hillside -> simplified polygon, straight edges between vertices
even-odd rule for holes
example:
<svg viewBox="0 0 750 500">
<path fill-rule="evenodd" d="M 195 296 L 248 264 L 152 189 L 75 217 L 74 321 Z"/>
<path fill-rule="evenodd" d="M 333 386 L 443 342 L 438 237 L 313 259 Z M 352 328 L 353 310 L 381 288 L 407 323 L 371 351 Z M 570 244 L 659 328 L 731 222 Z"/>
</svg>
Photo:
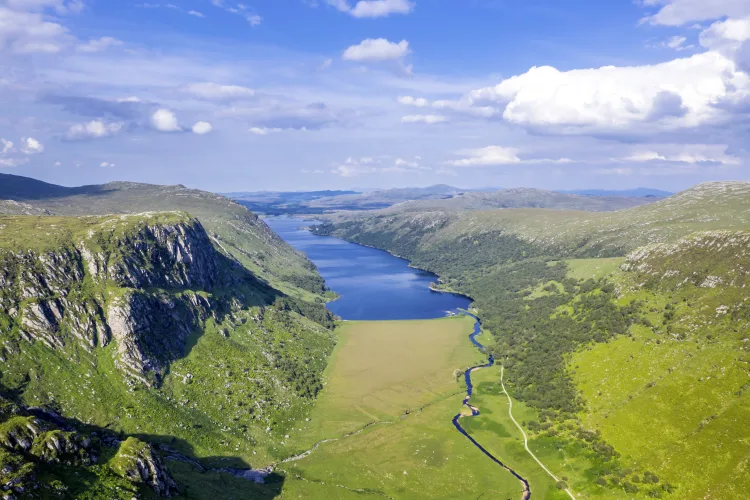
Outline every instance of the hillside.
<svg viewBox="0 0 750 500">
<path fill-rule="evenodd" d="M 13 395 L 17 404 L 64 416 L 73 428 L 137 437 L 149 445 L 167 445 L 174 454 L 201 459 L 202 467 L 262 467 L 279 457 L 278 439 L 306 417 L 321 386 L 321 375 L 333 346 L 332 319 L 322 308 L 283 295 L 216 247 L 199 221 L 182 211 L 126 215 L 70 217 L 0 216 L 0 331 L 4 332 L 0 354 L 3 366 L 0 378 L 2 393 Z M 191 467 L 179 466 L 173 474 L 180 492 L 199 482 L 223 482 L 221 476 L 197 477 Z"/>
<path fill-rule="evenodd" d="M 543 209 L 519 209 L 476 211 L 444 210 L 402 211 L 398 210 L 345 214 L 332 219 L 334 225 L 321 227 L 337 236 L 365 243 L 383 240 L 397 254 L 414 256 L 417 260 L 441 246 L 457 243 L 476 250 L 475 245 L 485 242 L 491 246 L 494 240 L 511 238 L 535 248 L 534 253 L 571 257 L 602 257 L 623 256 L 631 250 L 648 244 L 671 241 L 696 231 L 744 229 L 750 225 L 750 182 L 718 182 L 703 184 L 652 204 L 614 212 L 600 213 Z M 491 256 L 495 250 L 488 248 L 488 252 L 472 252 Z"/>
<path fill-rule="evenodd" d="M 31 206 L 34 211 L 46 211 L 58 215 L 80 216 L 86 215 L 126 214 L 145 210 L 154 211 L 185 211 L 198 218 L 217 247 L 238 260 L 256 274 L 284 292 L 311 299 L 313 294 L 320 294 L 323 290 L 323 282 L 312 265 L 305 257 L 294 250 L 265 225 L 258 217 L 239 204 L 221 196 L 203 191 L 188 189 L 183 186 L 163 186 L 124 182 L 114 182 L 109 184 L 69 188 L 48 184 L 29 178 L 0 174 L 0 200 L 12 200 Z M 0 213 L 18 213 L 17 207 L 6 202 L 0 202 Z"/>
<path fill-rule="evenodd" d="M 747 247 L 750 224 L 750 182 L 707 183 L 649 205 L 605 213 L 540 209 L 387 211 L 344 215 L 314 229 L 319 234 L 329 234 L 386 250 L 409 259 L 416 266 L 440 274 L 442 290 L 455 290 L 473 297 L 485 329 L 495 338 L 490 350 L 504 366 L 506 385 L 512 396 L 520 401 L 532 449 L 578 494 L 595 498 L 736 498 L 750 487 L 746 473 L 748 432 L 740 423 L 748 421 L 746 333 L 749 323 L 745 288 L 749 266 Z M 498 448 L 512 450 L 513 440 L 500 434 L 492 438 Z"/>
<path fill-rule="evenodd" d="M 648 204 L 656 200 L 649 198 L 640 198 L 608 196 L 586 196 L 527 188 L 516 188 L 490 192 L 470 192 L 460 193 L 446 199 L 411 201 L 403 202 L 388 209 L 383 213 L 393 213 L 432 210 L 470 211 L 519 208 L 546 208 L 560 210 L 576 210 L 597 212 L 612 211 Z"/>
</svg>

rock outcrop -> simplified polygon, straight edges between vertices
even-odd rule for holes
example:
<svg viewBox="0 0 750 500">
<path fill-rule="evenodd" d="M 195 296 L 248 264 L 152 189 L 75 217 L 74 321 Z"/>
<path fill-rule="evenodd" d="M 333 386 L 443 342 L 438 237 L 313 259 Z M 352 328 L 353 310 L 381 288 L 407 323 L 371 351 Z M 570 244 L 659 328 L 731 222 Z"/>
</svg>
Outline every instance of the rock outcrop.
<svg viewBox="0 0 750 500">
<path fill-rule="evenodd" d="M 209 297 L 217 286 L 230 287 L 247 271 L 240 268 L 230 269 L 234 263 L 217 252 L 200 223 L 184 213 L 96 218 L 93 225 L 90 218 L 83 234 L 65 232 L 56 236 L 55 245 L 39 245 L 35 242 L 10 250 L 0 250 L 0 330 L 15 331 L 26 341 L 43 343 L 51 349 L 64 349 L 73 342 L 90 352 L 114 341 L 117 346 L 116 365 L 127 375 L 146 384 L 158 383 L 168 363 L 182 354 L 189 335 L 217 309 Z M 0 355 L 3 359 L 12 354 L 12 347 L 6 345 Z"/>
<path fill-rule="evenodd" d="M 131 436 L 120 445 L 120 449 L 109 465 L 119 475 L 134 483 L 147 485 L 155 491 L 157 495 L 169 497 L 177 492 L 177 485 L 167 470 L 161 458 L 154 450 L 151 445 Z"/>
</svg>

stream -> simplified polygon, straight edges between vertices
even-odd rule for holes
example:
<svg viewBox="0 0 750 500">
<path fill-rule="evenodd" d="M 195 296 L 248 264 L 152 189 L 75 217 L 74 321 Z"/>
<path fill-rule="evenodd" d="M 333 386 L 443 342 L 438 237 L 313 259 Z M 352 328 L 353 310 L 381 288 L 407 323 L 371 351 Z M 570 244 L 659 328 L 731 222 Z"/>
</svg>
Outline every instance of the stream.
<svg viewBox="0 0 750 500">
<path fill-rule="evenodd" d="M 386 252 L 331 237 L 314 235 L 306 229 L 316 222 L 286 217 L 272 217 L 264 220 L 271 228 L 293 247 L 302 252 L 316 265 L 327 286 L 340 295 L 339 299 L 328 304 L 329 310 L 345 320 L 396 320 L 433 319 L 455 314 L 463 314 L 475 320 L 474 330 L 468 339 L 484 353 L 486 348 L 476 338 L 482 333 L 480 319 L 466 311 L 472 301 L 467 297 L 449 293 L 442 293 L 431 290 L 428 286 L 437 280 L 436 275 L 410 267 L 408 261 L 394 256 Z M 471 376 L 473 371 L 494 366 L 494 358 L 489 356 L 487 364 L 470 368 L 465 372 L 466 392 L 463 405 L 471 411 L 470 416 L 460 413 L 453 418 L 452 422 L 456 429 L 486 456 L 520 481 L 523 486 L 522 500 L 532 497 L 528 481 L 502 462 L 468 434 L 461 424 L 461 419 L 475 417 L 480 414 L 480 410 L 470 404 L 473 388 Z M 313 449 L 302 455 L 307 456 Z"/>
<path fill-rule="evenodd" d="M 464 375 L 467 389 L 467 394 L 463 401 L 463 405 L 470 410 L 471 415 L 467 415 L 460 413 L 455 416 L 452 421 L 457 430 L 485 455 L 494 462 L 509 472 L 523 484 L 523 492 L 522 499 L 526 500 L 531 498 L 531 493 L 528 481 L 521 476 L 515 471 L 506 465 L 491 453 L 472 437 L 461 425 L 460 420 L 464 418 L 476 417 L 481 414 L 478 408 L 470 404 L 470 400 L 473 393 L 472 372 L 484 368 L 488 368 L 494 366 L 494 357 L 490 354 L 487 364 L 473 367 L 467 370 Z M 485 353 L 485 347 L 476 339 L 482 332 L 479 318 L 465 311 L 461 311 L 461 313 L 475 319 L 474 331 L 469 338 L 473 344 Z"/>
</svg>

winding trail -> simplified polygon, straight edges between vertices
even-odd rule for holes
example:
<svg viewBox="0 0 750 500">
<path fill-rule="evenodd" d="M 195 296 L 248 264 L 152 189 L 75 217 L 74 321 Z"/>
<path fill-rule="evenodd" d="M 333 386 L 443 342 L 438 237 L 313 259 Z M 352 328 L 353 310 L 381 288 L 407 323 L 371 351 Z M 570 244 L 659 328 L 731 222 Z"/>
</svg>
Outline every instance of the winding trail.
<svg viewBox="0 0 750 500">
<path fill-rule="evenodd" d="M 503 391 L 507 397 L 509 404 L 509 415 L 511 419 L 522 434 L 524 439 L 524 445 L 527 452 L 548 475 L 553 478 L 557 483 L 561 480 L 549 470 L 535 455 L 530 449 L 528 445 L 528 438 L 523 428 L 515 419 L 512 412 L 513 402 L 504 385 L 504 366 L 501 366 L 501 384 Z M 575 500 L 575 496 L 567 487 L 564 491 L 569 495 L 571 499 Z"/>
<path fill-rule="evenodd" d="M 463 401 L 463 405 L 467 407 L 471 412 L 469 416 L 462 412 L 458 414 L 453 418 L 452 423 L 460 433 L 470 440 L 473 445 L 494 462 L 509 472 L 523 484 L 522 500 L 527 500 L 531 498 L 531 491 L 528 481 L 502 462 L 479 443 L 460 425 L 460 419 L 467 417 L 477 417 L 480 413 L 478 408 L 470 404 L 470 400 L 473 393 L 473 385 L 471 379 L 472 372 L 483 368 L 487 368 L 494 365 L 494 357 L 490 354 L 487 364 L 473 367 L 469 369 L 465 372 L 465 379 L 467 387 L 467 394 Z M 482 333 L 479 318 L 465 311 L 461 311 L 461 313 L 475 319 L 475 327 L 470 339 L 474 345 L 484 352 L 486 348 L 475 338 Z"/>
</svg>

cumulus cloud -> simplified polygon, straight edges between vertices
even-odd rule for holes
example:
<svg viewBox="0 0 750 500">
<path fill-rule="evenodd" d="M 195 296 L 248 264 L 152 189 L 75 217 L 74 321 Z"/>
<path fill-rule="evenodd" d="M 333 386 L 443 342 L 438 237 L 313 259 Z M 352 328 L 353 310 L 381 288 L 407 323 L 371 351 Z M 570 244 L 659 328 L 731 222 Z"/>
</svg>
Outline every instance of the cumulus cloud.
<svg viewBox="0 0 750 500">
<path fill-rule="evenodd" d="M 44 151 L 44 147 L 41 142 L 33 137 L 21 138 L 19 147 L 16 147 L 13 141 L 2 138 L 0 138 L 0 167 L 14 167 L 29 163 L 29 156 L 39 154 Z"/>
<path fill-rule="evenodd" d="M 26 138 L 22 138 L 21 143 L 21 152 L 28 155 L 38 154 L 44 152 L 44 147 L 38 140 L 31 137 Z"/>
<path fill-rule="evenodd" d="M 102 162 L 101 164 L 100 162 L 100 167 L 105 168 L 111 168 L 117 166 L 113 163 L 107 162 Z"/>
<path fill-rule="evenodd" d="M 79 44 L 76 48 L 78 51 L 88 53 L 93 53 L 105 51 L 110 48 L 124 45 L 124 42 L 112 37 L 106 36 L 96 39 L 92 39 L 85 43 Z"/>
<path fill-rule="evenodd" d="M 167 109 L 162 108 L 155 111 L 151 117 L 151 125 L 157 130 L 164 132 L 176 132 L 182 130 L 174 113 Z"/>
<path fill-rule="evenodd" d="M 93 120 L 89 122 L 81 124 L 76 124 L 70 127 L 67 134 L 68 139 L 76 140 L 85 139 L 94 139 L 108 137 L 117 134 L 123 129 L 124 125 L 121 123 L 114 122 L 110 123 L 99 120 Z"/>
<path fill-rule="evenodd" d="M 402 117 L 401 122 L 405 124 L 425 124 L 429 125 L 441 123 L 448 121 L 447 117 L 440 115 L 409 115 Z"/>
<path fill-rule="evenodd" d="M 225 85 L 209 82 L 195 83 L 187 85 L 183 88 L 183 91 L 200 99 L 220 101 L 225 100 L 237 100 L 251 98 L 255 96 L 254 90 L 243 86 L 231 85 Z"/>
<path fill-rule="evenodd" d="M 199 135 L 204 135 L 210 133 L 213 129 L 211 123 L 203 121 L 199 121 L 193 125 L 192 130 L 193 133 Z"/>
<path fill-rule="evenodd" d="M 412 12 L 416 6 L 414 2 L 407 0 L 360 0 L 353 6 L 346 0 L 327 0 L 328 4 L 357 18 L 372 18 L 385 17 L 394 14 L 408 14 Z"/>
<path fill-rule="evenodd" d="M 503 117 L 508 122 L 555 131 L 571 133 L 631 129 L 641 124 L 659 121 L 659 127 L 669 129 L 697 126 L 726 118 L 724 111 L 717 104 L 739 99 L 750 90 L 750 79 L 736 67 L 733 61 L 716 52 L 710 51 L 660 64 L 628 67 L 607 66 L 602 68 L 561 71 L 549 66 L 534 67 L 524 74 L 511 77 L 494 86 L 473 91 L 459 101 L 434 103 L 433 106 L 472 109 L 477 107 L 490 116 L 488 108 Z M 671 111 L 665 112 L 665 105 Z"/>
<path fill-rule="evenodd" d="M 409 52 L 409 42 L 405 40 L 397 43 L 383 38 L 377 39 L 368 39 L 364 40 L 359 44 L 348 47 L 344 52 L 342 58 L 349 61 L 364 61 L 368 62 L 377 61 L 398 60 L 404 58 Z"/>
<path fill-rule="evenodd" d="M 429 106 L 429 101 L 424 98 L 417 98 L 410 96 L 398 96 L 398 102 L 403 105 L 412 106 L 422 108 Z"/>
<path fill-rule="evenodd" d="M 643 4 L 648 7 L 659 7 L 657 12 L 644 18 L 643 21 L 656 25 L 679 26 L 698 21 L 714 20 L 726 17 L 742 17 L 750 13 L 750 0 L 643 0 Z"/>
</svg>

